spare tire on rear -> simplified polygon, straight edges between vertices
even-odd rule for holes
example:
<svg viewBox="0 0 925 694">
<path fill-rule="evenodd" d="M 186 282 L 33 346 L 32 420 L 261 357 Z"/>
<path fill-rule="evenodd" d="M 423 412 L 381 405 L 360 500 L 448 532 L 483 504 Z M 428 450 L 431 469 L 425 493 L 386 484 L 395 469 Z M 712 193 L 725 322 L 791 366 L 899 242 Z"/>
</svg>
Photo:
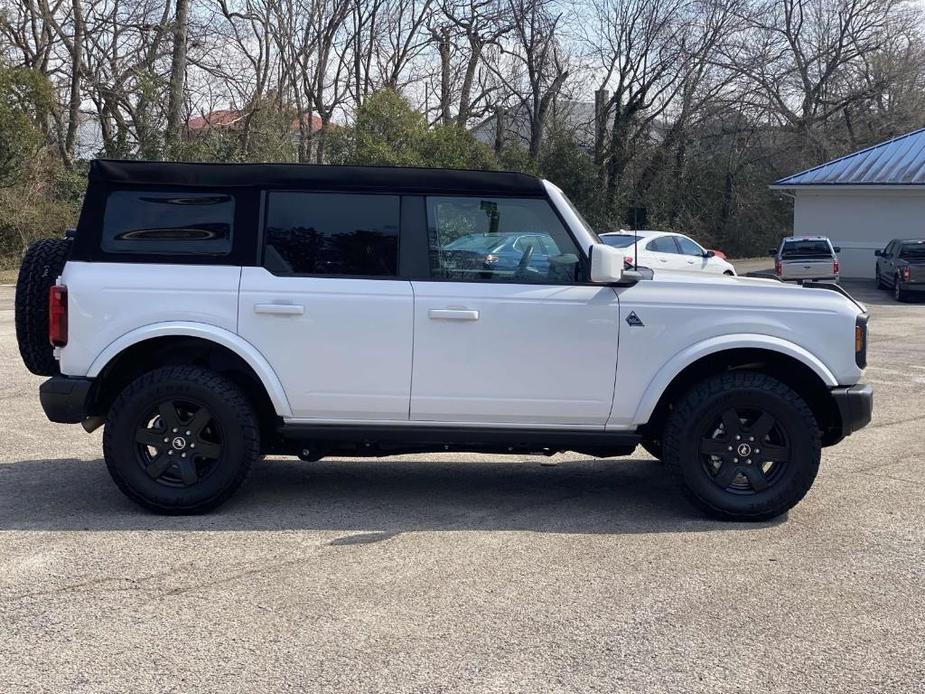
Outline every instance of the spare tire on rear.
<svg viewBox="0 0 925 694">
<path fill-rule="evenodd" d="M 37 375 L 51 376 L 59 374 L 59 366 L 48 338 L 48 300 L 49 290 L 63 270 L 69 253 L 70 241 L 65 239 L 43 239 L 31 245 L 24 255 L 18 277 L 15 298 L 15 322 L 18 346 L 22 358 L 28 370 Z"/>
</svg>

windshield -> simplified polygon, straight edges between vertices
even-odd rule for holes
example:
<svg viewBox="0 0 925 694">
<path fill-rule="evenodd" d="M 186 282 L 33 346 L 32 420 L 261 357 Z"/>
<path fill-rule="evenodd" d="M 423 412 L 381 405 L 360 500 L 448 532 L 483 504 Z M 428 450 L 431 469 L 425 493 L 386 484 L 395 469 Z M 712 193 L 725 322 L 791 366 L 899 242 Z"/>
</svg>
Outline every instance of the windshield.
<svg viewBox="0 0 925 694">
<path fill-rule="evenodd" d="M 915 259 L 920 260 L 925 259 L 925 241 L 918 241 L 913 243 L 903 245 L 901 249 L 899 257 L 908 260 Z"/>
<path fill-rule="evenodd" d="M 560 189 L 561 196 L 571 210 L 585 229 L 597 242 L 601 242 L 601 238 L 593 228 L 564 193 Z"/>
<path fill-rule="evenodd" d="M 828 242 L 824 240 L 798 240 L 796 241 L 788 241 L 784 243 L 781 253 L 781 257 L 785 259 L 798 257 L 807 258 L 830 258 L 833 254 L 832 250 Z"/>
<path fill-rule="evenodd" d="M 633 244 L 636 239 L 636 235 L 626 234 L 607 234 L 600 237 L 603 242 L 607 245 L 618 248 L 625 248 Z"/>
</svg>

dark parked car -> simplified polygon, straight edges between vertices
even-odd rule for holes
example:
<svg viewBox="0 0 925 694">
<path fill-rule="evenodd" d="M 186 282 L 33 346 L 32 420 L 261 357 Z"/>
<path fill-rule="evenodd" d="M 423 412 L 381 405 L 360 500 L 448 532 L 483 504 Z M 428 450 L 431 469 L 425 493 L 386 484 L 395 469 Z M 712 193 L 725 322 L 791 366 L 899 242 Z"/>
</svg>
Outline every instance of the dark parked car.
<svg viewBox="0 0 925 694">
<path fill-rule="evenodd" d="M 532 275 L 545 276 L 550 272 L 550 258 L 561 258 L 561 253 L 552 237 L 546 233 L 503 233 L 467 234 L 449 243 L 442 248 L 443 261 L 454 273 L 461 276 L 489 272 L 493 275 L 509 275 L 514 278 Z"/>
<path fill-rule="evenodd" d="M 875 251 L 876 259 L 876 273 L 877 287 L 883 289 L 892 288 L 896 301 L 905 301 L 913 293 L 925 294 L 925 239 L 894 239 L 884 249 Z"/>
</svg>

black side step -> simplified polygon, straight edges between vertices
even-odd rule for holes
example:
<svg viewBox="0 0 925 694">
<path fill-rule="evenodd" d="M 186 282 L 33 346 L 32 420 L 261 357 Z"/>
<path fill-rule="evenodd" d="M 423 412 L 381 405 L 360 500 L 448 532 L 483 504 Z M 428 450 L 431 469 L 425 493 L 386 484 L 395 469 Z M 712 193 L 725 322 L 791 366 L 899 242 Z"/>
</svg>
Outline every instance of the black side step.
<svg viewBox="0 0 925 694">
<path fill-rule="evenodd" d="M 358 425 L 291 423 L 279 427 L 279 434 L 288 440 L 326 444 L 352 444 L 361 446 L 372 445 L 385 448 L 397 447 L 430 450 L 456 449 L 493 451 L 552 450 L 565 450 L 582 451 L 632 449 L 640 442 L 641 436 L 634 431 L 577 430 L 533 428 L 497 428 L 466 426 L 386 425 L 372 423 Z"/>
</svg>

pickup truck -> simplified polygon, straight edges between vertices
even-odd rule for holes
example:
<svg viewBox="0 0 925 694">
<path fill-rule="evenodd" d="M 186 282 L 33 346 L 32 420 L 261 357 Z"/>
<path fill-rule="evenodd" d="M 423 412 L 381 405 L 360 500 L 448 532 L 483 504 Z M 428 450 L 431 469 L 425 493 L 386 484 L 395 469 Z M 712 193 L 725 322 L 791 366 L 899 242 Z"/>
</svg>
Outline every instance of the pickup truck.
<svg viewBox="0 0 925 694">
<path fill-rule="evenodd" d="M 875 251 L 877 258 L 875 274 L 878 288 L 884 289 L 891 288 L 897 301 L 905 301 L 914 294 L 925 295 L 925 239 L 894 239 L 884 249 Z"/>
<path fill-rule="evenodd" d="M 623 250 L 604 245 L 558 187 L 545 180 L 515 173 L 270 164 L 186 164 L 155 162 L 94 161 L 77 229 L 70 239 L 46 239 L 30 248 L 23 261 L 16 292 L 17 339 L 26 367 L 47 377 L 38 395 L 49 420 L 103 430 L 103 454 L 116 487 L 148 510 L 173 514 L 204 512 L 230 498 L 261 455 L 285 455 L 313 461 L 329 456 L 369 456 L 446 451 L 550 455 L 563 450 L 601 457 L 627 456 L 642 444 L 708 514 L 724 519 L 761 520 L 783 514 L 811 489 L 824 447 L 834 445 L 870 421 L 873 390 L 860 382 L 866 363 L 868 313 L 837 285 L 788 286 L 775 280 L 625 268 Z M 459 238 L 516 239 L 502 263 L 483 251 L 459 263 Z"/>
<path fill-rule="evenodd" d="M 833 246 L 828 238 L 823 236 L 795 236 L 784 238 L 778 248 L 769 249 L 769 254 L 776 259 L 774 271 L 778 278 L 784 281 L 822 280 L 839 280 L 839 262 L 837 256 L 841 249 Z"/>
</svg>

